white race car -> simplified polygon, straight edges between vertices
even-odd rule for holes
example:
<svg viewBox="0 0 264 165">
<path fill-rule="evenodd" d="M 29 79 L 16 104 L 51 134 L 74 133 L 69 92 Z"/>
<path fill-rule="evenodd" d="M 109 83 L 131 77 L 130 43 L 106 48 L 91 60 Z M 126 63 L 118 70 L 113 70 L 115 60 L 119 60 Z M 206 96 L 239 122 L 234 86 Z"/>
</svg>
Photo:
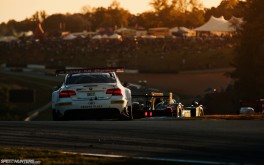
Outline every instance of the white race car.
<svg viewBox="0 0 264 165">
<path fill-rule="evenodd" d="M 97 119 L 106 118 L 112 118 L 125 119 L 129 120 L 133 119 L 132 110 L 132 104 L 131 91 L 127 88 L 122 85 L 115 72 L 120 72 L 125 70 L 122 68 L 99 68 L 97 69 L 81 69 L 61 70 L 57 70 L 55 74 L 66 74 L 63 82 L 61 86 L 56 89 L 52 94 L 52 102 L 53 120 L 59 120 L 80 119 L 93 118 Z"/>
</svg>

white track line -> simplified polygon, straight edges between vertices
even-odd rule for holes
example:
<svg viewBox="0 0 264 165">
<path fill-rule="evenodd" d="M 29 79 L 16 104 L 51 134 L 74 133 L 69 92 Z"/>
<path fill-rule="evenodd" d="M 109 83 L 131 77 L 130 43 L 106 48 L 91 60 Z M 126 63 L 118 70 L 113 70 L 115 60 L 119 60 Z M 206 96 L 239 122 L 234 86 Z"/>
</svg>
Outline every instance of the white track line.
<svg viewBox="0 0 264 165">
<path fill-rule="evenodd" d="M 34 111 L 33 112 L 32 114 L 25 119 L 23 120 L 26 121 L 30 121 L 34 118 L 39 115 L 39 113 L 43 111 L 48 109 L 51 105 L 51 102 L 49 102 L 49 103 L 45 105 Z"/>
<path fill-rule="evenodd" d="M 61 152 L 64 154 L 71 154 L 76 155 L 89 156 L 100 157 L 117 158 L 122 158 L 135 159 L 146 160 L 163 161 L 169 162 L 182 163 L 200 164 L 220 165 L 224 164 L 229 165 L 238 165 L 238 163 L 230 162 L 226 162 L 202 160 L 189 160 L 181 159 L 167 158 L 149 157 L 132 157 L 121 155 L 103 154 L 86 153 L 70 152 Z"/>
</svg>

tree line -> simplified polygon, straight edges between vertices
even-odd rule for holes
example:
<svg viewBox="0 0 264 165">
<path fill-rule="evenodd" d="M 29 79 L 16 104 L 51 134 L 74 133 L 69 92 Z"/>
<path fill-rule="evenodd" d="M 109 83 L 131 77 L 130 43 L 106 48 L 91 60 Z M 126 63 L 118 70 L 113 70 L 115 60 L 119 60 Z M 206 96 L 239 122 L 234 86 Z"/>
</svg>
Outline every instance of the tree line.
<svg viewBox="0 0 264 165">
<path fill-rule="evenodd" d="M 121 27 L 140 28 L 148 29 L 154 27 L 167 27 L 171 28 L 177 26 L 183 26 L 189 28 L 194 28 L 203 24 L 212 16 L 218 17 L 223 16 L 229 20 L 232 16 L 241 17 L 246 4 L 243 0 L 222 0 L 218 7 L 206 8 L 197 0 L 152 0 L 150 4 L 153 10 L 137 14 L 133 14 L 121 7 L 118 1 L 115 0 L 107 7 L 90 8 L 89 6 L 83 6 L 80 13 L 68 14 L 57 14 L 47 15 L 45 11 L 38 11 L 32 15 L 32 17 L 19 22 L 15 20 L 10 20 L 6 23 L 0 23 L 0 35 L 12 35 L 16 33 L 33 30 L 35 29 L 37 23 L 41 22 L 44 31 L 51 35 L 58 35 L 63 31 L 75 32 L 88 31 L 94 31 L 100 28 L 109 28 L 116 29 Z"/>
<path fill-rule="evenodd" d="M 247 3 L 245 12 L 243 12 L 243 16 L 245 23 L 243 28 L 240 32 L 240 39 L 237 44 L 236 51 L 236 56 L 233 65 L 236 69 L 232 74 L 232 78 L 235 80 L 235 84 L 234 84 L 236 92 L 240 98 L 245 99 L 257 99 L 261 98 L 264 99 L 264 73 L 263 75 L 264 67 L 264 9 L 264 0 L 248 0 Z"/>
<path fill-rule="evenodd" d="M 247 0 L 241 12 L 244 23 L 242 28 L 238 31 L 235 49 L 235 57 L 231 65 L 236 69 L 229 74 L 235 82 L 224 92 L 218 93 L 219 95 L 213 94 L 210 101 L 214 104 L 210 104 L 212 109 L 219 109 L 223 111 L 227 110 L 233 107 L 234 105 L 237 110 L 239 108 L 235 105 L 238 103 L 238 100 L 245 100 L 250 106 L 254 107 L 258 106 L 257 100 L 264 99 L 264 73 L 263 75 L 264 67 L 264 9 L 264 0 Z M 259 110 L 264 112 L 263 103 Z M 226 103 L 227 107 L 223 107 Z"/>
</svg>

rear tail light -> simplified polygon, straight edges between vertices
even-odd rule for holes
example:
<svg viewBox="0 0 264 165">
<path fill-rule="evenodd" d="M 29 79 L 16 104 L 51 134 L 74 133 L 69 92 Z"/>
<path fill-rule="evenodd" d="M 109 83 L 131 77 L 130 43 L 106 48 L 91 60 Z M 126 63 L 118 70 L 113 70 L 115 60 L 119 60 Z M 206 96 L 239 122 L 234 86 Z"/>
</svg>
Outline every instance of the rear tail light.
<svg viewBox="0 0 264 165">
<path fill-rule="evenodd" d="M 59 94 L 59 98 L 65 98 L 70 97 L 76 95 L 76 92 L 71 90 L 67 90 L 69 91 L 61 91 Z"/>
<path fill-rule="evenodd" d="M 144 112 L 144 116 L 147 117 L 152 117 L 153 115 L 153 113 L 151 112 L 147 113 L 149 112 Z"/>
<path fill-rule="evenodd" d="M 171 107 L 167 107 L 167 110 L 171 112 L 172 114 L 173 112 L 173 108 Z"/>
<path fill-rule="evenodd" d="M 121 89 L 117 88 L 112 88 L 114 89 L 108 89 L 106 92 L 106 94 L 110 94 L 114 96 L 122 96 L 122 92 Z"/>
</svg>

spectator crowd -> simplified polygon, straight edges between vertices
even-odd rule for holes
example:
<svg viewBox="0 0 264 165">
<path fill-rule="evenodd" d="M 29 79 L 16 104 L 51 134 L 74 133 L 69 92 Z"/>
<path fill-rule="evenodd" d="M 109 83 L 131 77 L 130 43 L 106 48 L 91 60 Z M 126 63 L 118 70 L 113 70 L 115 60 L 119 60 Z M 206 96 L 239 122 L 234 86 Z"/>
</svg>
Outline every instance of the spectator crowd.
<svg viewBox="0 0 264 165">
<path fill-rule="evenodd" d="M 65 40 L 62 38 L 48 38 L 41 40 L 37 40 L 33 38 L 23 38 L 9 42 L 0 42 L 0 63 L 5 63 L 19 65 L 30 63 L 39 64 L 45 64 L 52 67 L 65 66 L 63 65 L 80 66 L 96 66 L 96 62 L 99 65 L 120 65 L 131 68 L 136 68 L 149 62 L 144 59 L 161 59 L 170 56 L 176 57 L 179 56 L 181 60 L 181 63 L 185 63 L 185 56 L 192 54 L 198 55 L 204 52 L 220 50 L 224 48 L 232 48 L 235 42 L 235 39 L 230 37 L 189 37 L 185 38 L 179 37 L 170 37 L 150 39 L 151 38 L 136 38 L 132 37 L 128 38 L 123 38 L 122 40 L 112 39 L 95 39 L 88 37 L 80 37 L 70 40 Z"/>
</svg>

